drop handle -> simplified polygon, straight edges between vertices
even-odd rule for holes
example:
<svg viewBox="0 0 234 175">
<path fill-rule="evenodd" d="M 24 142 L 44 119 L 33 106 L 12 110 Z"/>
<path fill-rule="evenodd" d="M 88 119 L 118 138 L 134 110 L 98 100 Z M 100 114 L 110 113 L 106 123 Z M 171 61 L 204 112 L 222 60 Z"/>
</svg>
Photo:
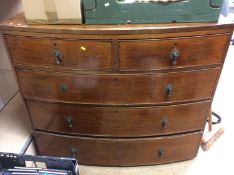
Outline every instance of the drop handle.
<svg viewBox="0 0 234 175">
<path fill-rule="evenodd" d="M 65 120 L 68 127 L 71 128 L 73 127 L 73 120 L 71 116 L 67 116 L 69 117 L 65 117 Z"/>
<path fill-rule="evenodd" d="M 175 48 L 171 50 L 170 55 L 171 64 L 174 65 L 178 64 L 177 63 L 177 61 L 180 55 L 180 51 L 175 47 Z"/>
<path fill-rule="evenodd" d="M 78 152 L 77 148 L 73 147 L 70 147 L 70 153 L 73 158 L 76 158 L 77 156 L 77 152 Z"/>
<path fill-rule="evenodd" d="M 160 158 L 164 156 L 165 152 L 163 148 L 160 148 L 158 152 L 158 155 Z"/>
<path fill-rule="evenodd" d="M 168 84 L 165 89 L 167 97 L 171 97 L 173 92 L 173 85 L 172 84 Z"/>
<path fill-rule="evenodd" d="M 167 117 L 163 118 L 161 121 L 161 125 L 163 129 L 166 129 L 168 126 L 168 121 Z"/>
<path fill-rule="evenodd" d="M 61 50 L 57 49 L 54 49 L 52 55 L 54 56 L 55 60 L 55 64 L 59 65 L 60 64 L 62 63 L 63 54 Z"/>
</svg>

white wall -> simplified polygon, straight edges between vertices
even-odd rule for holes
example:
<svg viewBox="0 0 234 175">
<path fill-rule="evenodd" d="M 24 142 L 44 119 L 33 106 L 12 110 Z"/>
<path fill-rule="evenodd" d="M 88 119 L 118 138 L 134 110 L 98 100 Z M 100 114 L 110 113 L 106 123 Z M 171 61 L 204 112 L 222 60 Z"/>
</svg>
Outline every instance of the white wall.
<svg viewBox="0 0 234 175">
<path fill-rule="evenodd" d="M 17 84 L 14 75 L 13 70 L 12 72 L 11 67 L 9 59 L 8 52 L 6 48 L 2 33 L 0 31 L 0 111 L 7 103 L 18 90 Z M 0 0 L 0 22 L 1 22 L 21 12 L 22 10 L 21 0 Z"/>
<path fill-rule="evenodd" d="M 17 14 L 22 11 L 22 7 L 21 2 L 20 0 L 0 0 L 0 22 L 1 22 Z M 7 70 L 11 69 L 11 68 L 7 52 L 1 32 L 0 33 L 0 70 Z"/>
<path fill-rule="evenodd" d="M 4 20 L 22 11 L 22 7 L 21 2 L 20 0 L 0 0 L 0 23 L 3 19 Z"/>
</svg>

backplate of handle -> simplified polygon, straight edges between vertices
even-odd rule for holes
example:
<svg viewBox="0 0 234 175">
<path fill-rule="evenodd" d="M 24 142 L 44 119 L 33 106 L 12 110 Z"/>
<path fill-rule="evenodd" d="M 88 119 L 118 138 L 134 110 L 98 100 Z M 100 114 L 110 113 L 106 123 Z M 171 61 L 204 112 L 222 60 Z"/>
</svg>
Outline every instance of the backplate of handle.
<svg viewBox="0 0 234 175">
<path fill-rule="evenodd" d="M 59 65 L 60 64 L 62 63 L 63 54 L 61 50 L 57 49 L 54 49 L 52 55 L 53 53 L 53 55 L 55 59 L 55 64 Z"/>
<path fill-rule="evenodd" d="M 73 117 L 71 116 L 66 116 L 65 119 L 66 123 L 69 128 L 72 128 L 73 126 Z"/>
<path fill-rule="evenodd" d="M 67 92 L 68 88 L 69 87 L 65 84 L 61 84 L 59 87 L 59 90 L 64 93 Z"/>
<path fill-rule="evenodd" d="M 173 85 L 171 84 L 167 84 L 166 88 L 165 89 L 167 97 L 171 97 L 173 92 Z"/>
<path fill-rule="evenodd" d="M 76 158 L 77 157 L 77 153 L 78 151 L 76 147 L 70 147 L 70 153 L 73 158 Z"/>
<path fill-rule="evenodd" d="M 175 48 L 171 50 L 170 55 L 170 60 L 172 65 L 176 65 L 178 63 L 178 59 L 180 55 L 180 52 L 177 48 L 176 46 Z"/>
<path fill-rule="evenodd" d="M 158 155 L 160 158 L 164 156 L 165 152 L 163 148 L 160 148 L 158 152 Z"/>
<path fill-rule="evenodd" d="M 165 118 L 162 118 L 161 123 L 162 128 L 165 129 L 168 127 L 168 121 L 167 117 L 163 117 Z"/>
</svg>

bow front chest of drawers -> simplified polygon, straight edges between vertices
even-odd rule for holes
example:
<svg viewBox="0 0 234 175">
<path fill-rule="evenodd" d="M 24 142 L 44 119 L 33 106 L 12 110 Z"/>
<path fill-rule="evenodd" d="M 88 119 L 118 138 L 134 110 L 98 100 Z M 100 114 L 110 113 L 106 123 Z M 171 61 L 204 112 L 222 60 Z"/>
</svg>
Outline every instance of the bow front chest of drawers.
<svg viewBox="0 0 234 175">
<path fill-rule="evenodd" d="M 22 15 L 18 15 L 2 24 L 1 27 L 18 80 L 22 95 L 27 105 L 31 120 L 38 153 L 43 155 L 60 156 L 76 156 L 80 164 L 116 166 L 125 166 L 148 165 L 166 163 L 192 159 L 197 154 L 206 120 L 222 68 L 229 44 L 233 29 L 233 24 L 224 25 L 211 23 L 183 24 L 137 25 L 76 25 L 50 25 L 27 25 Z"/>
</svg>

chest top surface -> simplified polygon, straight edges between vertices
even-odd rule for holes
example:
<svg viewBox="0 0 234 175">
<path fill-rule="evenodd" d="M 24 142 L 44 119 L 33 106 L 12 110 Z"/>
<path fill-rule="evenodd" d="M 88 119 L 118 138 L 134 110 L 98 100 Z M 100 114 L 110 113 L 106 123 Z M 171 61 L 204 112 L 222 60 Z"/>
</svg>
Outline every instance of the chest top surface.
<svg viewBox="0 0 234 175">
<path fill-rule="evenodd" d="M 234 23 L 223 24 L 219 23 L 179 23 L 157 24 L 137 24 L 115 25 L 88 25 L 82 24 L 84 25 L 31 25 L 27 24 L 25 19 L 23 13 L 21 13 L 9 19 L 0 24 L 0 29 L 4 32 L 5 30 L 10 31 L 32 32 L 43 33 L 52 33 L 57 34 L 61 33 L 66 34 L 75 34 L 106 35 L 137 34 L 160 34 L 167 33 L 188 32 L 195 31 L 208 30 L 234 28 Z"/>
</svg>

